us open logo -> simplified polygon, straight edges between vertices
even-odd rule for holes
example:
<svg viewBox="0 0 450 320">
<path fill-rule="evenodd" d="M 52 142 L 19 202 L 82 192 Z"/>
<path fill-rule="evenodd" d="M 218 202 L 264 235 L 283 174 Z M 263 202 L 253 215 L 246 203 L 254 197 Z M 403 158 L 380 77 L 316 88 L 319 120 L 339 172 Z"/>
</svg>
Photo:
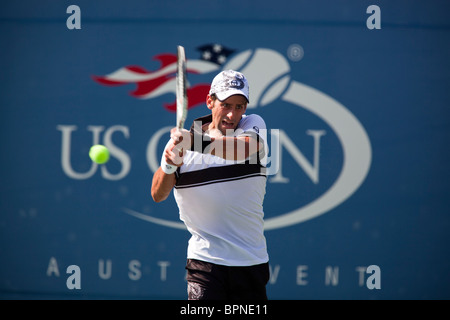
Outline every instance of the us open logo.
<svg viewBox="0 0 450 320">
<path fill-rule="evenodd" d="M 222 70 L 231 69 L 242 72 L 248 78 L 250 89 L 250 103 L 247 108 L 247 114 L 255 113 L 261 115 L 267 124 L 267 140 L 270 152 L 267 162 L 268 172 L 267 194 L 264 204 L 266 230 L 273 230 L 297 224 L 327 213 L 351 197 L 363 183 L 370 169 L 372 156 L 370 140 L 362 124 L 343 104 L 319 90 L 292 78 L 290 63 L 301 63 L 304 53 L 300 45 L 290 45 L 286 57 L 279 52 L 268 48 L 259 48 L 236 52 L 216 44 L 199 47 L 203 50 L 202 59 L 196 60 L 187 58 L 187 71 L 196 74 L 204 74 L 209 81 Z M 94 80 L 103 85 L 114 86 L 133 83 L 138 87 L 129 94 L 140 99 L 153 99 L 167 93 L 175 93 L 175 55 L 162 54 L 153 57 L 161 62 L 161 68 L 151 73 L 140 67 L 133 66 L 121 68 L 105 76 L 93 76 Z M 127 139 L 130 134 L 128 126 L 117 125 L 105 130 L 104 142 L 121 165 L 121 170 L 115 174 L 108 171 L 107 167 L 100 168 L 103 178 L 109 180 L 120 180 L 127 176 L 131 167 L 131 158 L 125 151 L 115 146 L 111 139 L 113 132 L 121 132 Z M 62 149 L 61 162 L 64 173 L 72 179 L 89 179 L 99 167 L 94 163 L 87 172 L 76 172 L 70 163 L 71 135 L 78 127 L 72 125 L 58 125 L 62 135 Z M 161 138 L 171 130 L 170 126 L 158 128 L 147 143 L 146 158 L 148 167 L 153 173 L 158 169 L 160 158 L 157 147 L 165 143 Z M 184 230 L 186 226 L 180 221 L 170 220 L 127 206 L 119 210 L 135 217 L 162 226 Z M 191 83 L 187 90 L 189 109 L 204 103 L 210 84 L 206 83 Z M 103 126 L 88 126 L 93 136 L 93 144 L 98 144 Z M 175 111 L 175 103 L 163 105 L 169 111 Z M 307 141 L 300 146 L 299 140 Z"/>
<path fill-rule="evenodd" d="M 299 108 L 324 122 L 337 138 L 341 148 L 341 167 L 336 179 L 330 183 L 330 187 L 312 201 L 287 211 L 281 210 L 265 218 L 265 230 L 271 230 L 294 225 L 319 216 L 340 205 L 355 193 L 365 180 L 371 166 L 372 152 L 369 138 L 363 126 L 353 114 L 342 104 L 325 93 L 291 78 L 289 61 L 281 54 L 274 50 L 266 48 L 258 48 L 244 51 L 232 57 L 215 72 L 231 69 L 241 72 L 246 75 L 250 85 L 251 102 L 246 112 L 259 114 L 271 108 L 281 108 L 286 105 L 291 106 L 285 110 L 280 109 L 278 113 L 279 117 L 284 118 L 287 123 L 292 120 L 292 108 Z M 318 182 L 319 168 L 319 145 L 321 137 L 325 134 L 324 130 L 310 130 L 306 133 L 312 137 L 314 144 L 314 158 L 311 162 L 292 142 L 281 124 L 278 130 L 268 130 L 272 140 L 271 151 L 271 166 L 277 166 L 268 179 L 268 184 L 285 181 L 280 153 L 289 153 L 296 164 L 307 173 L 312 181 Z M 159 218 L 144 214 L 129 208 L 123 208 L 124 212 L 149 222 L 172 228 L 185 229 L 184 223 Z M 148 154 L 155 154 L 148 159 L 149 165 L 154 172 L 159 166 L 155 141 L 154 145 L 149 144 Z M 289 180 L 288 184 L 295 183 Z M 265 206 L 271 205 L 266 202 Z M 187 64 L 189 69 L 189 58 Z"/>
</svg>

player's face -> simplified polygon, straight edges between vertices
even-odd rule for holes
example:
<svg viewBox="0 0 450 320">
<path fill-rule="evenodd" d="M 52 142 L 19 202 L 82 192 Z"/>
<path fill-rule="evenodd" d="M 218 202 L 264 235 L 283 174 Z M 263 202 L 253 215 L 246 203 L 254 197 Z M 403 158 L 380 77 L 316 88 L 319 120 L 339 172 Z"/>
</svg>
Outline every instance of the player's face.
<svg viewBox="0 0 450 320">
<path fill-rule="evenodd" d="M 241 95 L 234 95 L 230 97 L 223 101 L 217 100 L 219 99 L 212 100 L 208 94 L 207 100 L 207 104 L 208 108 L 212 110 L 212 123 L 210 128 L 214 128 L 219 130 L 225 136 L 228 130 L 235 130 L 238 124 L 246 110 L 247 105 L 247 101 L 245 97 Z"/>
</svg>

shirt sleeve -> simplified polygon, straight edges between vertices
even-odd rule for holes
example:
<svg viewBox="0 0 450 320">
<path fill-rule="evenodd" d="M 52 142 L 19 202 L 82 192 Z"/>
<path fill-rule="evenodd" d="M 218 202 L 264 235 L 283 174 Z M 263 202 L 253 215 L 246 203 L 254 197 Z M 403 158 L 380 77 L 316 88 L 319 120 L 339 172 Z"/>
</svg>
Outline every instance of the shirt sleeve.
<svg viewBox="0 0 450 320">
<path fill-rule="evenodd" d="M 243 116 L 236 129 L 235 135 L 238 136 L 252 136 L 256 133 L 257 134 L 259 138 L 263 138 L 265 141 L 264 137 L 264 134 L 263 134 L 266 130 L 266 126 L 265 122 L 261 116 L 254 114 L 250 114 L 252 115 Z"/>
<path fill-rule="evenodd" d="M 265 122 L 261 116 L 254 114 L 252 114 L 247 116 L 243 116 L 235 132 L 235 137 L 244 136 L 249 136 L 255 138 L 258 143 L 262 143 L 263 148 L 260 148 L 259 152 L 255 155 L 258 163 L 265 166 L 267 162 L 267 156 L 269 151 L 267 143 L 267 130 Z"/>
</svg>

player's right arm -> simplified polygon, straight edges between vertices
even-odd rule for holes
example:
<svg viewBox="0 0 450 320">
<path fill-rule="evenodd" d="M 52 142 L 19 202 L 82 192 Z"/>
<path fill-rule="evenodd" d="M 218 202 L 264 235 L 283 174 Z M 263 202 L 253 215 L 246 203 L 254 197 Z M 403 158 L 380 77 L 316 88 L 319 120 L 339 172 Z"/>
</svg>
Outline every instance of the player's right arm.
<svg viewBox="0 0 450 320">
<path fill-rule="evenodd" d="M 167 174 L 159 167 L 153 176 L 152 182 L 151 193 L 152 197 L 155 202 L 160 202 L 166 200 L 174 186 L 176 181 L 175 174 Z"/>
<path fill-rule="evenodd" d="M 176 146 L 177 143 L 171 139 L 166 145 L 165 149 L 164 149 L 161 161 L 161 165 L 154 174 L 152 181 L 152 185 L 151 192 L 152 197 L 155 202 L 159 202 L 164 201 L 168 197 L 176 182 L 175 174 L 173 170 L 182 165 L 183 152 L 179 150 Z M 163 170 L 161 166 L 164 166 L 168 164 L 174 169 L 167 170 Z"/>
</svg>

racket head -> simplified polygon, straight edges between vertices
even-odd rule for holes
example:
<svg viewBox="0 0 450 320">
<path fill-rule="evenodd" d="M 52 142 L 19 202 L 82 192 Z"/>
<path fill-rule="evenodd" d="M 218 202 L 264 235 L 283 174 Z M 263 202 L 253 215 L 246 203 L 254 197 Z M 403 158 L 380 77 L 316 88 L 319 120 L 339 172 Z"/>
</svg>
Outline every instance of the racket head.
<svg viewBox="0 0 450 320">
<path fill-rule="evenodd" d="M 187 83 L 186 64 L 185 51 L 184 47 L 179 45 L 177 48 L 177 62 L 176 85 L 176 127 L 180 129 L 184 128 L 184 124 L 187 116 Z"/>
</svg>

